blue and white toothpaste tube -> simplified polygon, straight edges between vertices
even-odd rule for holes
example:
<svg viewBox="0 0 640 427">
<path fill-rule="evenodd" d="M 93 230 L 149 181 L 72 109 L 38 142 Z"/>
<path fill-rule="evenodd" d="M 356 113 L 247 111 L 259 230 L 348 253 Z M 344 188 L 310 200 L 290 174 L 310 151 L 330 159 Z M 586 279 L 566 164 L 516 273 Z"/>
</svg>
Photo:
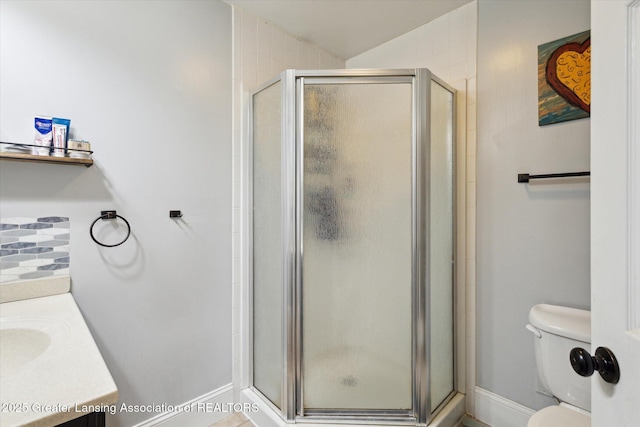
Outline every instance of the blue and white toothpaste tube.
<svg viewBox="0 0 640 427">
<path fill-rule="evenodd" d="M 66 154 L 68 135 L 69 133 L 70 119 L 53 118 L 52 121 L 53 143 L 52 146 L 52 155 L 58 157 L 64 157 Z"/>
<path fill-rule="evenodd" d="M 32 147 L 32 154 L 39 155 L 49 155 L 50 148 L 52 144 L 52 140 L 53 136 L 52 131 L 52 118 L 43 116 L 35 116 L 34 124 L 35 128 L 34 143 L 34 147 Z"/>
</svg>

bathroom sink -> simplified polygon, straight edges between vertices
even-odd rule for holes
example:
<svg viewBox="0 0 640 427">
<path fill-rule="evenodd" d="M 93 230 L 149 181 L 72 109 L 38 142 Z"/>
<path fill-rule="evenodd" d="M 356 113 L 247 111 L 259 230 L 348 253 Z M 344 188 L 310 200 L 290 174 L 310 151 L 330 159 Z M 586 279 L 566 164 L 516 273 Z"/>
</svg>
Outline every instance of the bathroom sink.
<svg viewBox="0 0 640 427">
<path fill-rule="evenodd" d="M 26 316 L 0 316 L 0 379 L 12 374 L 21 369 L 29 369 L 33 363 L 42 363 L 54 346 L 56 337 L 69 331 L 69 327 L 64 320 L 51 316 L 43 316 L 36 314 Z M 3 309 L 3 314 L 7 311 Z M 3 303 L 2 307 L 6 307 Z"/>
<path fill-rule="evenodd" d="M 36 359 L 50 347 L 51 341 L 51 337 L 47 334 L 37 329 L 23 328 L 2 328 L 0 331 L 0 375 L 3 375 L 30 363 Z"/>
<path fill-rule="evenodd" d="M 0 411 L 0 426 L 7 427 L 35 426 L 42 427 L 55 426 L 84 415 L 83 406 L 115 404 L 118 397 L 117 388 L 71 293 L 65 293 L 8 302 L 0 303 L 0 401 L 9 408 L 20 408 L 13 411 Z"/>
</svg>

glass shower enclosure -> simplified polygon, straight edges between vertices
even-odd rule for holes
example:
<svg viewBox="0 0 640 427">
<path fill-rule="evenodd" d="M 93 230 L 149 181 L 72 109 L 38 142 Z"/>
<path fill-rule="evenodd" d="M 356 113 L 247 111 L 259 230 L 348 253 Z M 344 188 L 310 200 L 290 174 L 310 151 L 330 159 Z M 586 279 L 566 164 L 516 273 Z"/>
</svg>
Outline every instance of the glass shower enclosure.
<svg viewBox="0 0 640 427">
<path fill-rule="evenodd" d="M 345 421 L 426 425 L 455 392 L 454 345 L 454 140 L 455 91 L 424 68 L 407 70 L 354 70 L 310 71 L 288 70 L 252 94 L 249 198 L 251 247 L 250 271 L 252 319 L 251 331 L 252 357 L 250 372 L 253 390 L 287 421 Z"/>
</svg>

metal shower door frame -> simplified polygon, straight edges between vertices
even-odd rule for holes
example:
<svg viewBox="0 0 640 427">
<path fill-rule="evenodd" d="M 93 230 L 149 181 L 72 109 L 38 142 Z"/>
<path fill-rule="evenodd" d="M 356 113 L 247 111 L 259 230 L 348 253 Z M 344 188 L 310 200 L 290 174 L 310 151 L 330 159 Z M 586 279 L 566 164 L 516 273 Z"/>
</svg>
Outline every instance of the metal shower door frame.
<svg viewBox="0 0 640 427">
<path fill-rule="evenodd" d="M 302 331 L 303 324 L 302 301 L 304 286 L 303 280 L 304 258 L 303 236 L 304 222 L 303 208 L 304 204 L 304 103 L 304 85 L 312 84 L 412 84 L 412 103 L 414 100 L 415 78 L 413 74 L 398 70 L 342 70 L 323 72 L 297 72 L 296 79 L 297 111 L 296 142 L 297 155 L 296 176 L 298 191 L 296 195 L 297 203 L 297 227 L 298 233 L 296 290 L 297 298 L 297 313 L 296 324 L 298 329 L 297 340 L 296 378 L 297 382 L 297 419 L 301 421 L 332 422 L 337 418 L 355 423 L 374 423 L 382 420 L 399 424 L 416 424 L 416 406 L 412 399 L 412 408 L 408 410 L 365 410 L 327 409 L 304 410 L 303 343 L 304 337 Z M 415 321 L 412 315 L 412 380 L 414 389 L 416 376 Z M 415 130 L 412 130 L 412 162 L 415 162 Z M 414 229 L 415 219 L 412 207 L 412 239 L 415 234 Z M 415 165 L 412 165 L 412 184 L 415 180 Z M 412 302 L 415 287 L 412 283 Z M 415 115 L 415 109 L 412 105 L 412 115 Z M 415 128 L 415 116 L 411 122 Z M 414 193 L 412 188 L 412 200 L 415 200 Z M 412 270 L 416 266 L 412 260 Z M 415 397 L 415 390 L 411 394 Z M 412 272 L 412 282 L 414 277 Z"/>
<path fill-rule="evenodd" d="M 282 335 L 283 339 L 282 384 L 282 409 L 278 408 L 253 386 L 253 326 L 249 326 L 249 374 L 252 389 L 288 422 L 323 422 L 348 421 L 353 424 L 369 424 L 384 423 L 426 426 L 436 413 L 430 399 L 429 274 L 429 250 L 430 150 L 430 110 L 431 80 L 455 94 L 455 90 L 425 69 L 400 69 L 396 70 L 287 70 L 255 91 L 252 96 L 277 82 L 282 81 L 282 178 L 281 182 L 283 222 L 283 292 Z M 341 410 L 333 409 L 305 411 L 303 407 L 302 344 L 302 274 L 304 266 L 303 227 L 303 196 L 304 174 L 303 93 L 304 83 L 412 83 L 412 89 L 412 294 L 412 396 L 413 408 L 409 410 Z M 253 266 L 253 219 L 249 209 L 249 305 L 252 314 Z M 437 409 L 441 409 L 454 395 L 457 374 L 454 363 L 453 381 L 454 390 Z M 249 179 L 248 190 L 249 207 L 253 199 L 252 179 Z M 250 148 L 248 164 L 250 178 L 253 170 L 252 150 Z M 454 95 L 453 121 L 454 125 L 453 148 L 455 152 L 455 99 Z M 251 111 L 249 122 L 254 122 Z M 250 140 L 252 131 L 249 125 Z"/>
</svg>

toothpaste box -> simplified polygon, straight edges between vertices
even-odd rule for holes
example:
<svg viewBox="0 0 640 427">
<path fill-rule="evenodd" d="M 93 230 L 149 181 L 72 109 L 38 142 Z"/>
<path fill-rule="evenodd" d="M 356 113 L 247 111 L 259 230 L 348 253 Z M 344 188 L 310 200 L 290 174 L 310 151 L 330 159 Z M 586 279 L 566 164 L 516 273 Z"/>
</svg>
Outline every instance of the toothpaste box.
<svg viewBox="0 0 640 427">
<path fill-rule="evenodd" d="M 32 154 L 39 155 L 49 155 L 50 148 L 52 144 L 53 137 L 52 128 L 52 118 L 43 116 L 35 116 L 34 123 L 35 130 L 34 139 L 34 146 L 32 149 Z"/>
<path fill-rule="evenodd" d="M 52 152 L 53 156 L 62 157 L 66 156 L 67 148 L 67 143 L 69 131 L 70 123 L 70 119 L 65 119 L 53 117 L 52 122 L 52 129 L 53 133 Z"/>
</svg>

